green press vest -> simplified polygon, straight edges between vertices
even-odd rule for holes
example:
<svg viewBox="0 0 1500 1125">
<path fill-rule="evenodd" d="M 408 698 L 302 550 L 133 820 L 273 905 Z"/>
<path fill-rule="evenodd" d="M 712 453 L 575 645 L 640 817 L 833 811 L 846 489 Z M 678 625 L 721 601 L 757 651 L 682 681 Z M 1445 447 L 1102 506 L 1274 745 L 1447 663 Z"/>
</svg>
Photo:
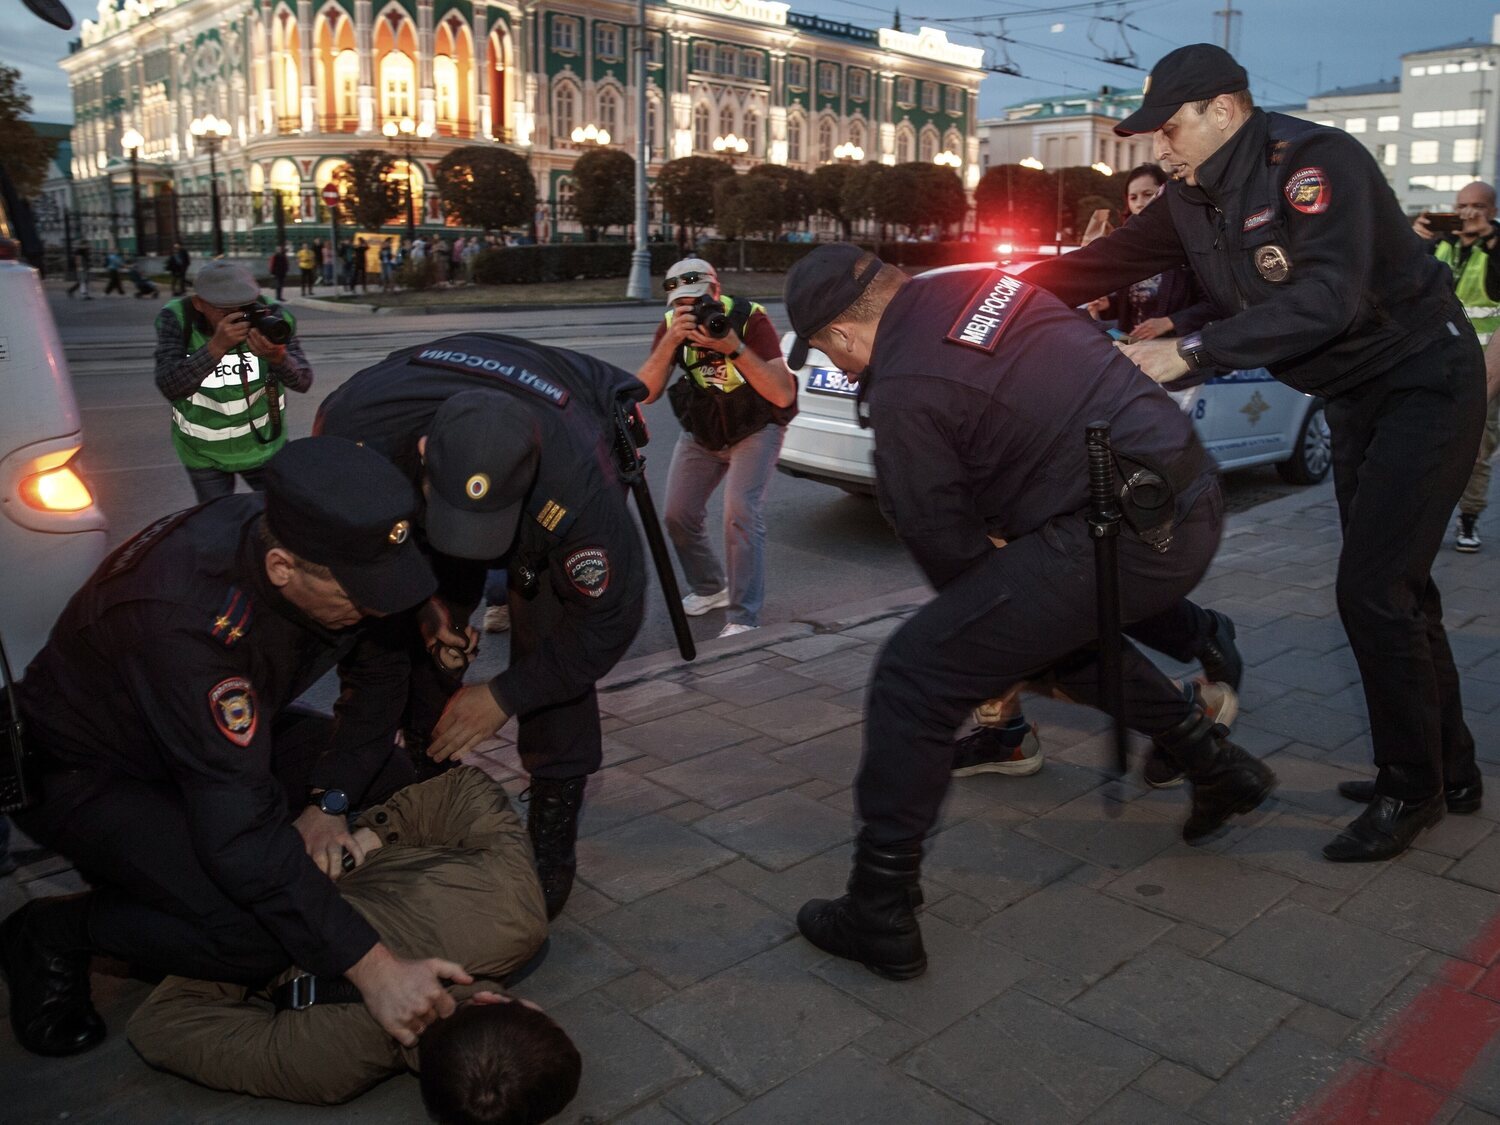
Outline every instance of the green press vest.
<svg viewBox="0 0 1500 1125">
<path fill-rule="evenodd" d="M 711 450 L 723 449 L 772 424 L 785 425 L 797 412 L 795 403 L 785 408 L 777 408 L 762 396 L 746 381 L 733 362 L 720 353 L 683 344 L 679 362 L 685 373 L 668 391 L 669 400 L 680 423 L 704 447 Z M 740 299 L 736 309 L 736 300 L 726 295 L 719 299 L 742 341 L 749 320 L 756 312 L 765 312 L 761 304 Z M 665 315 L 666 323 L 671 324 L 675 310 L 668 310 Z"/>
<path fill-rule="evenodd" d="M 1491 336 L 1500 326 L 1500 295 L 1492 296 L 1487 292 L 1485 284 L 1488 271 L 1488 254 L 1481 245 L 1475 244 L 1461 270 L 1458 264 L 1458 242 L 1444 240 L 1437 247 L 1434 255 L 1456 273 L 1456 294 L 1481 343 L 1487 345 Z"/>
<path fill-rule="evenodd" d="M 266 361 L 248 351 L 226 353 L 192 395 L 172 401 L 173 443 L 184 465 L 190 469 L 209 468 L 236 473 L 261 466 L 286 442 L 284 426 L 274 440 L 262 442 L 251 429 L 251 423 L 264 436 L 268 431 L 268 405 L 265 394 Z M 192 354 L 207 344 L 210 338 L 201 331 L 201 318 L 190 317 L 185 298 L 178 298 L 165 307 L 188 329 L 187 354 Z M 285 410 L 285 391 L 277 384 L 272 384 L 281 409 Z M 280 314 L 295 326 L 289 313 L 281 308 Z"/>
</svg>

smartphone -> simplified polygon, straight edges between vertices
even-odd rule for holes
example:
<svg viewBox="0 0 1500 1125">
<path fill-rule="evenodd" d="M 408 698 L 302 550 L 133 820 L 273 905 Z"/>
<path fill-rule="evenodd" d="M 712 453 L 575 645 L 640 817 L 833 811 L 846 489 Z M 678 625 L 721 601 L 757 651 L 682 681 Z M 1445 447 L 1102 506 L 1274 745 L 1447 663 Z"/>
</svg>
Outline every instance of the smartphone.
<svg viewBox="0 0 1500 1125">
<path fill-rule="evenodd" d="M 1455 212 L 1427 212 L 1425 217 L 1428 228 L 1433 232 L 1439 234 L 1457 233 L 1462 229 L 1463 221 L 1460 215 Z"/>
</svg>

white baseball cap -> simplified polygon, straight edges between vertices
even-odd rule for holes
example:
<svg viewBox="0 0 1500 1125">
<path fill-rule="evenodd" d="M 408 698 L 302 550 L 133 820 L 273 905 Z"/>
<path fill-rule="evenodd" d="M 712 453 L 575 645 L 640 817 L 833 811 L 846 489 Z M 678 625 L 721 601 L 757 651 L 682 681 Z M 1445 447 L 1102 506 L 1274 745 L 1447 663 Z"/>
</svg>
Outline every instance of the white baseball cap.
<svg viewBox="0 0 1500 1125">
<path fill-rule="evenodd" d="M 669 305 L 684 297 L 697 297 L 709 293 L 711 284 L 718 282 L 717 272 L 710 263 L 700 258 L 692 257 L 677 261 L 668 269 L 664 283 L 666 291 L 666 300 Z"/>
</svg>

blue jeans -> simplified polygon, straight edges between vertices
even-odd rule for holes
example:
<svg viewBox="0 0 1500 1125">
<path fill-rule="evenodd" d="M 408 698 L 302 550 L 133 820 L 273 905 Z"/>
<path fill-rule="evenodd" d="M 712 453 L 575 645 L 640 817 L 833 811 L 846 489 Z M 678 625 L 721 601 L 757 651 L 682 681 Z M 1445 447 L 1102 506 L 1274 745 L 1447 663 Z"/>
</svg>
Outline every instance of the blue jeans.
<svg viewBox="0 0 1500 1125">
<path fill-rule="evenodd" d="M 771 424 L 725 449 L 711 452 L 685 432 L 677 441 L 668 476 L 664 522 L 692 592 L 708 595 L 726 587 L 725 572 L 704 528 L 708 500 L 721 481 L 726 481 L 724 504 L 724 529 L 730 598 L 726 622 L 757 626 L 764 599 L 764 551 L 766 531 L 761 505 L 784 438 L 785 427 Z"/>
<path fill-rule="evenodd" d="M 236 487 L 236 474 L 212 468 L 187 468 L 197 503 L 201 504 L 220 497 L 234 494 Z M 253 491 L 265 491 L 265 467 L 261 466 L 241 471 L 239 475 Z"/>
</svg>

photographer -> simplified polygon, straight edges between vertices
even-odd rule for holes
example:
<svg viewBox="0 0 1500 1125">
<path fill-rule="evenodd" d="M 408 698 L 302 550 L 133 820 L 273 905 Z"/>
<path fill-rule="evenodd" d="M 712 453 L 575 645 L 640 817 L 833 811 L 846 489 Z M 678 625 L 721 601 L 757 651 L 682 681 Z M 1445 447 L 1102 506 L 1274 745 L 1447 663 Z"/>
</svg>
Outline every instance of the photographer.
<svg viewBox="0 0 1500 1125">
<path fill-rule="evenodd" d="M 689 257 L 670 266 L 664 282 L 669 307 L 655 337 L 652 350 L 636 375 L 649 390 L 648 403 L 660 397 L 676 367 L 684 373 L 668 392 L 673 410 L 685 429 L 676 445 L 669 473 L 664 521 L 692 591 L 682 600 L 687 615 L 696 616 L 727 606 L 723 638 L 758 627 L 764 596 L 764 547 L 766 534 L 761 505 L 789 422 L 796 413 L 797 380 L 782 358 L 776 331 L 759 303 L 723 296 L 714 267 L 704 260 Z M 714 489 L 727 477 L 724 528 L 729 581 L 704 529 L 706 507 Z"/>
<path fill-rule="evenodd" d="M 1441 222 L 1438 216 L 1424 211 L 1412 224 L 1417 234 L 1428 241 L 1436 258 L 1448 265 L 1453 274 L 1456 293 L 1482 344 L 1489 342 L 1500 322 L 1500 232 L 1495 226 L 1496 194 L 1493 186 L 1477 180 L 1458 192 L 1455 216 L 1442 216 L 1448 222 Z M 1491 473 L 1490 461 L 1500 443 L 1500 400 L 1491 397 L 1478 457 L 1459 503 L 1459 524 L 1454 548 L 1461 553 L 1477 553 L 1482 545 L 1476 522 L 1486 507 Z"/>
<path fill-rule="evenodd" d="M 155 381 L 159 390 L 172 404 L 174 448 L 185 465 L 198 503 L 234 492 L 236 473 L 253 489 L 261 491 L 263 466 L 286 441 L 282 417 L 285 401 L 283 386 L 303 394 L 312 386 L 313 374 L 295 334 L 295 322 L 288 312 L 263 300 L 255 279 L 245 266 L 216 260 L 202 267 L 194 280 L 195 296 L 168 301 L 156 319 Z M 264 392 L 268 384 L 276 389 L 271 396 Z"/>
</svg>

